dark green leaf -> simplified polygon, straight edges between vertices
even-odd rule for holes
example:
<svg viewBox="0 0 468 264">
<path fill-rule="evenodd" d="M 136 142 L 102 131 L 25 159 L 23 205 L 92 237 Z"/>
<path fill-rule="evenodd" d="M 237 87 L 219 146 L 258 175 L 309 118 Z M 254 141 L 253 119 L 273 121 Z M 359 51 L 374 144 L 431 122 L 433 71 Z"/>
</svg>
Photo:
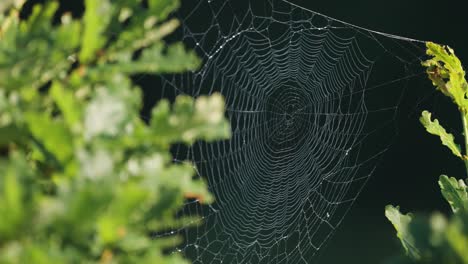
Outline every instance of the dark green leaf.
<svg viewBox="0 0 468 264">
<path fill-rule="evenodd" d="M 386 207 L 385 214 L 390 221 L 393 225 L 397 232 L 397 235 L 401 242 L 406 252 L 411 258 L 416 259 L 420 259 L 421 257 L 419 250 L 415 246 L 415 240 L 410 231 L 410 225 L 412 221 L 413 217 L 411 214 L 402 214 L 399 209 L 399 207 L 394 207 L 390 205 Z"/>
</svg>

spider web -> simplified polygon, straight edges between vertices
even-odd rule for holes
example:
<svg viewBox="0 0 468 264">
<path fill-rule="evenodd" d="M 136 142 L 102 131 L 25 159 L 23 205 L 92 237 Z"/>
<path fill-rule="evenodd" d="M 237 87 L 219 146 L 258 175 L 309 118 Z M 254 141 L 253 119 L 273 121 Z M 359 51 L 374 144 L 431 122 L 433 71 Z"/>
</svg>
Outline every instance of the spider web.
<svg viewBox="0 0 468 264">
<path fill-rule="evenodd" d="M 180 75 L 164 76 L 162 80 L 162 96 L 169 97 L 184 94 L 196 97 L 217 92 L 226 97 L 227 115 L 232 127 L 231 140 L 212 143 L 197 142 L 193 147 L 177 146 L 174 150 L 176 162 L 193 161 L 199 176 L 206 180 L 217 201 L 212 205 L 203 207 L 197 200 L 187 201 L 179 215 L 201 217 L 188 223 L 186 228 L 173 230 L 160 236 L 180 234 L 186 239 L 182 245 L 175 245 L 175 252 L 181 252 L 195 263 L 310 263 L 316 261 L 320 250 L 335 231 L 373 172 L 396 132 L 395 121 L 401 96 L 410 79 L 421 74 L 420 63 L 425 51 L 424 42 L 373 31 L 342 22 L 282 0 L 243 1 L 221 0 L 194 0 L 183 2 L 183 8 L 176 15 L 182 22 L 180 35 L 186 45 L 194 49 L 204 61 L 201 70 Z"/>
</svg>

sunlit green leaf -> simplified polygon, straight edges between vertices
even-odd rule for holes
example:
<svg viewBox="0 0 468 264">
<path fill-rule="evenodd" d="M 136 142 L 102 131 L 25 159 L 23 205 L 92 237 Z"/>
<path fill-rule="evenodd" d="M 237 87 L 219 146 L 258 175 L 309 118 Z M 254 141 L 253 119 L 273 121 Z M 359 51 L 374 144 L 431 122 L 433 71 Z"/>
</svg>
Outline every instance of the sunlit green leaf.
<svg viewBox="0 0 468 264">
<path fill-rule="evenodd" d="M 425 215 L 401 214 L 398 208 L 388 206 L 386 210 L 386 216 L 392 222 L 405 249 L 407 256 L 393 259 L 390 263 L 405 263 L 438 264 L 443 263 L 468 264 L 468 189 L 464 181 L 442 175 L 438 181 L 443 195 L 450 205 L 454 213 L 449 219 L 440 213 L 434 213 L 429 217 Z M 452 49 L 448 47 L 429 42 L 427 46 L 427 53 L 431 58 L 423 63 L 432 82 L 443 94 L 451 98 L 457 106 L 463 118 L 463 123 L 465 134 L 468 129 L 466 119 L 468 111 L 467 83 L 462 65 Z M 431 113 L 424 111 L 420 120 L 428 132 L 439 137 L 444 145 L 450 149 L 453 154 L 463 159 L 468 171 L 468 164 L 466 155 L 462 155 L 460 147 L 455 144 L 453 135 L 448 133 L 439 123 L 437 119 L 432 122 Z M 465 140 L 468 140 L 468 135 L 465 135 Z"/>
<path fill-rule="evenodd" d="M 62 84 L 58 82 L 54 82 L 50 90 L 51 95 L 55 102 L 58 106 L 63 114 L 65 120 L 70 128 L 75 128 L 75 129 L 79 128 L 82 117 L 82 110 L 72 91 L 68 91 L 64 88 Z"/>
<path fill-rule="evenodd" d="M 441 140 L 442 144 L 446 146 L 451 150 L 453 154 L 459 157 L 463 157 L 462 156 L 459 146 L 454 142 L 454 136 L 451 134 L 446 132 L 446 130 L 440 125 L 438 120 L 436 118 L 433 122 L 431 118 L 431 113 L 427 111 L 424 111 L 421 116 L 420 121 L 424 126 L 429 133 L 438 136 Z"/>
<path fill-rule="evenodd" d="M 5 240 L 13 239 L 24 231 L 23 229 L 31 216 L 33 208 L 32 205 L 35 198 L 35 190 L 32 188 L 31 173 L 26 162 L 24 157 L 18 153 L 14 153 L 7 164 L 4 159 L 0 163 L 0 213 L 1 217 L 0 226 L 0 241 Z"/>
<path fill-rule="evenodd" d="M 84 63 L 88 63 L 92 60 L 96 58 L 96 54 L 106 43 L 106 37 L 103 35 L 111 19 L 112 11 L 112 6 L 108 0 L 102 0 L 98 1 L 92 0 L 86 0 L 85 2 L 86 10 L 84 16 L 84 31 L 82 41 L 82 48 L 80 54 L 80 61 Z"/>
<path fill-rule="evenodd" d="M 73 138 L 69 130 L 61 122 L 53 120 L 44 113 L 34 113 L 30 112 L 25 115 L 31 134 L 38 143 L 38 147 L 44 155 L 43 158 L 47 158 L 47 154 L 52 154 L 56 159 L 62 162 L 68 161 L 73 154 Z"/>
<path fill-rule="evenodd" d="M 437 88 L 446 95 L 453 99 L 454 102 L 461 108 L 468 109 L 468 101 L 466 95 L 468 87 L 468 83 L 465 79 L 465 72 L 461 62 L 450 47 L 439 45 L 428 41 L 427 46 L 427 54 L 433 57 L 422 64 L 427 68 L 427 72 L 429 77 Z"/>
</svg>

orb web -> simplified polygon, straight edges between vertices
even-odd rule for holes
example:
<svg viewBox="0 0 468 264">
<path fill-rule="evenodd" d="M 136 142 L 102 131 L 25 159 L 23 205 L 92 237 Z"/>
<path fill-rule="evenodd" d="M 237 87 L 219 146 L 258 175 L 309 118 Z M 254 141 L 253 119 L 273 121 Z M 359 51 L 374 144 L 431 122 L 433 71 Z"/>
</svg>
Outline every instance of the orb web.
<svg viewBox="0 0 468 264">
<path fill-rule="evenodd" d="M 181 252 L 195 263 L 313 263 L 356 199 L 388 146 L 394 134 L 399 101 L 410 79 L 421 74 L 419 65 L 424 52 L 424 42 L 369 30 L 342 22 L 282 0 L 244 1 L 238 0 L 195 0 L 183 2 L 181 11 L 176 14 L 182 25 L 179 34 L 186 45 L 195 50 L 203 61 L 201 69 L 181 75 L 169 75 L 162 78 L 162 95 L 168 97 L 183 94 L 196 97 L 220 92 L 226 99 L 227 115 L 232 127 L 232 139 L 211 143 L 197 142 L 191 147 L 177 146 L 174 150 L 175 162 L 192 161 L 199 177 L 206 181 L 216 200 L 214 204 L 206 206 L 195 200 L 186 202 L 180 216 L 199 216 L 184 228 L 171 230 L 169 234 L 178 233 L 184 237 L 184 244 L 175 246 L 174 252 Z"/>
</svg>

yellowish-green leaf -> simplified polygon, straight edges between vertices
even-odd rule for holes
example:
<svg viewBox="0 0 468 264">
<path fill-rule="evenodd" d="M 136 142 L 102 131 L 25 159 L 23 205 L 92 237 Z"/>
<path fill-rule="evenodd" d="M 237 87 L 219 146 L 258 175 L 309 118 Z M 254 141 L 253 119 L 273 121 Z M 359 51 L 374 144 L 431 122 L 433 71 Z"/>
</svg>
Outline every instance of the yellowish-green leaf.
<svg viewBox="0 0 468 264">
<path fill-rule="evenodd" d="M 104 33 L 111 19 L 111 9 L 112 7 L 109 0 L 86 0 L 85 2 L 86 10 L 84 16 L 84 31 L 82 41 L 82 47 L 80 55 L 80 59 L 82 63 L 88 63 L 92 61 L 96 57 L 96 53 L 105 45 L 106 39 Z"/>
<path fill-rule="evenodd" d="M 0 225 L 0 241 L 4 241 L 7 239 L 17 238 L 19 233 L 21 233 L 23 226 L 32 212 L 31 204 L 34 197 L 29 180 L 31 176 L 25 157 L 19 153 L 14 153 L 10 158 L 8 163 L 6 163 L 2 160 L 0 164 L 0 214 L 1 218 Z"/>
<path fill-rule="evenodd" d="M 452 152 L 455 155 L 461 158 L 462 156 L 460 148 L 454 141 L 454 136 L 451 134 L 446 132 L 446 130 L 440 125 L 438 120 L 436 118 L 433 122 L 431 118 L 431 113 L 427 111 L 424 111 L 421 116 L 420 121 L 424 126 L 429 133 L 438 136 L 441 140 L 442 144 L 449 148 Z"/>
<path fill-rule="evenodd" d="M 73 129 L 79 129 L 80 123 L 82 116 L 82 110 L 75 97 L 72 91 L 66 90 L 60 82 L 54 82 L 50 90 L 51 95 L 57 105 L 63 114 L 65 120 L 68 126 Z"/>
<path fill-rule="evenodd" d="M 466 95 L 468 87 L 468 84 L 465 78 L 465 72 L 461 62 L 450 47 L 439 45 L 428 41 L 427 46 L 427 54 L 432 57 L 432 58 L 422 63 L 427 68 L 427 72 L 434 85 L 443 93 L 450 98 L 462 109 L 468 110 L 468 100 L 466 99 Z"/>
<path fill-rule="evenodd" d="M 28 126 L 32 135 L 36 141 L 40 142 L 40 148 L 45 148 L 40 151 L 43 155 L 45 159 L 47 155 L 51 154 L 58 160 L 65 163 L 73 154 L 73 138 L 70 132 L 62 122 L 51 119 L 46 113 L 34 113 L 30 112 L 25 115 L 25 119 L 27 120 Z"/>
</svg>

